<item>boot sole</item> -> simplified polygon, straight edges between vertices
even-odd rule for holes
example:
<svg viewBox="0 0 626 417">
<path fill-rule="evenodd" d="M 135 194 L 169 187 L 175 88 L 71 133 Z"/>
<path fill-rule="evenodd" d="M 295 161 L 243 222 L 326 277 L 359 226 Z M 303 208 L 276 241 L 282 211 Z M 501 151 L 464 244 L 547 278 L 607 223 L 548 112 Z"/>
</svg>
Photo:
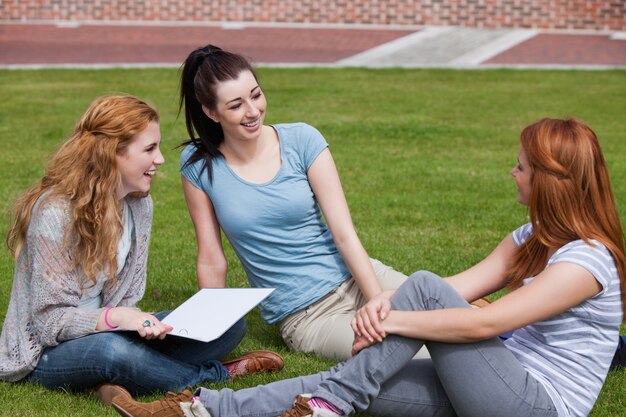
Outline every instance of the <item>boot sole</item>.
<svg viewBox="0 0 626 417">
<path fill-rule="evenodd" d="M 133 415 L 128 412 L 123 408 L 117 404 L 113 403 L 112 402 L 112 407 L 121 415 L 125 417 L 133 417 Z"/>
</svg>

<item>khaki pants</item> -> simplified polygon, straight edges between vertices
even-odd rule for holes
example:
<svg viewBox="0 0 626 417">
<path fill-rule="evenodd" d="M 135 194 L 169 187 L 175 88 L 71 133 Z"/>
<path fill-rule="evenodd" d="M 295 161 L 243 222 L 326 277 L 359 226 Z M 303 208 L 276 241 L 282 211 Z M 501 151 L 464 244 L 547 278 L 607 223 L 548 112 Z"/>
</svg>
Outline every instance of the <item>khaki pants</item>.
<svg viewBox="0 0 626 417">
<path fill-rule="evenodd" d="M 291 350 L 301 352 L 312 353 L 328 359 L 345 360 L 351 357 L 351 349 L 354 336 L 350 323 L 357 310 L 365 304 L 365 299 L 354 279 L 349 279 L 324 297 L 313 304 L 283 319 L 278 325 L 282 337 Z M 371 259 L 376 275 L 383 290 L 394 289 L 398 288 L 408 277 L 375 259 Z M 420 350 L 416 357 L 429 357 L 425 348 Z"/>
</svg>

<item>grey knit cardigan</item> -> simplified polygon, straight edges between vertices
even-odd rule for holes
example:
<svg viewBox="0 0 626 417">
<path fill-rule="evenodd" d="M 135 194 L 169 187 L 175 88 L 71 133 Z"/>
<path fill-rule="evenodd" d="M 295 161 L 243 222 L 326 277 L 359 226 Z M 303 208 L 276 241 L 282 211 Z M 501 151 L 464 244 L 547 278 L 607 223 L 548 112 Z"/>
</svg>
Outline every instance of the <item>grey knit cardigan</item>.
<svg viewBox="0 0 626 417">
<path fill-rule="evenodd" d="M 147 257 L 151 227 L 153 205 L 151 196 L 141 198 L 126 197 L 134 223 L 131 248 L 125 264 L 115 284 L 106 283 L 102 291 L 102 307 L 94 310 L 77 308 L 81 297 L 81 279 L 83 275 L 81 267 L 72 267 L 71 256 L 64 243 L 65 232 L 72 218 L 68 202 L 61 199 L 46 199 L 43 204 L 36 203 L 33 209 L 24 246 L 17 260 L 10 300 L 0 339 L 0 380 L 17 381 L 24 378 L 36 367 L 44 348 L 96 332 L 96 326 L 102 311 L 108 306 L 134 306 L 142 297 L 145 290 Z"/>
</svg>

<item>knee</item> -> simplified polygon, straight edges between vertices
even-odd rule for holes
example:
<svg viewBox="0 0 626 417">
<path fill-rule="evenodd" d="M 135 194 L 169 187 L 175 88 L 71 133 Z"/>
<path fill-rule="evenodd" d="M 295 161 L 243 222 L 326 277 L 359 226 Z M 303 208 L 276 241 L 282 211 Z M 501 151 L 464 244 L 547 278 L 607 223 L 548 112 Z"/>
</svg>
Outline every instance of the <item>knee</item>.
<svg viewBox="0 0 626 417">
<path fill-rule="evenodd" d="M 417 280 L 424 280 L 437 279 L 441 279 L 441 277 L 434 273 L 430 271 L 426 270 L 421 270 L 415 272 L 409 276 L 409 278 Z"/>
<path fill-rule="evenodd" d="M 234 332 L 238 335 L 240 341 L 243 337 L 244 337 L 247 331 L 247 326 L 246 322 L 244 318 L 242 318 L 232 326 Z"/>
<path fill-rule="evenodd" d="M 443 280 L 437 275 L 429 271 L 418 271 L 409 276 L 405 283 L 398 289 L 392 300 L 393 309 L 406 310 L 421 310 L 428 309 L 427 302 L 433 295 L 440 292 L 440 286 L 445 284 Z"/>
<path fill-rule="evenodd" d="M 424 305 L 424 309 L 431 310 L 443 308 L 463 307 L 467 307 L 468 305 L 461 295 L 441 277 L 429 271 L 418 271 L 410 276 L 408 281 L 412 287 L 412 291 L 421 299 Z"/>
<path fill-rule="evenodd" d="M 429 288 L 436 288 L 440 286 L 444 283 L 443 279 L 439 276 L 429 271 L 423 270 L 412 273 L 407 281 L 409 286 L 420 293 L 424 293 Z"/>
<path fill-rule="evenodd" d="M 232 341 L 233 345 L 233 348 L 238 345 L 245 335 L 247 331 L 247 326 L 246 322 L 244 318 L 243 318 L 238 321 L 228 330 L 226 334 L 226 338 Z"/>
</svg>

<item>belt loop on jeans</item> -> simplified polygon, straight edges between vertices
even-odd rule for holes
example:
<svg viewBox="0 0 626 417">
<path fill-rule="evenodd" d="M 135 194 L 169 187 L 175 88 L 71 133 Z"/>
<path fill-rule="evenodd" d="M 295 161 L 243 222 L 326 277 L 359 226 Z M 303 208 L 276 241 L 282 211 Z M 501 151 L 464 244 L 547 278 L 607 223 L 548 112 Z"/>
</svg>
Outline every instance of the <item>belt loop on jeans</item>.
<svg viewBox="0 0 626 417">
<path fill-rule="evenodd" d="M 333 292 L 337 294 L 339 297 L 343 299 L 343 298 L 355 281 L 354 278 L 350 277 L 346 279 L 346 280 L 333 290 Z"/>
</svg>

